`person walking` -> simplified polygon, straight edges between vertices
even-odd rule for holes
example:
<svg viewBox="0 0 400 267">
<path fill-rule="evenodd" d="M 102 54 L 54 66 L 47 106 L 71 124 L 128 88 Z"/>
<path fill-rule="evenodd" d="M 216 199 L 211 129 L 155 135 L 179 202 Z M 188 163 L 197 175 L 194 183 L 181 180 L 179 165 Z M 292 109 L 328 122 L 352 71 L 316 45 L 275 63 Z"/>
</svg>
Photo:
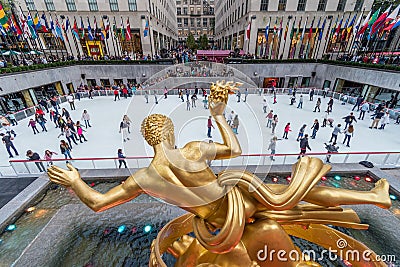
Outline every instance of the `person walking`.
<svg viewBox="0 0 400 267">
<path fill-rule="evenodd" d="M 297 108 L 298 108 L 302 109 L 303 107 L 303 96 L 301 95 L 300 94 L 299 101 Z"/>
<path fill-rule="evenodd" d="M 238 129 L 239 123 L 238 116 L 236 113 L 232 123 L 232 128 L 234 133 L 237 134 L 238 134 Z"/>
<path fill-rule="evenodd" d="M 57 114 L 52 108 L 49 113 L 50 113 L 50 120 L 53 121 L 54 125 L 55 123 L 55 128 L 58 128 L 57 118 Z"/>
<path fill-rule="evenodd" d="M 300 128 L 297 139 L 295 140 L 298 141 L 303 138 L 306 126 L 308 125 L 304 124 L 302 124 L 304 125 Z"/>
<path fill-rule="evenodd" d="M 338 134 L 342 133 L 341 126 L 341 124 L 338 124 L 334 129 L 332 132 L 330 141 L 328 142 L 330 143 L 332 142 L 337 143 L 337 140 Z"/>
<path fill-rule="evenodd" d="M 271 128 L 272 126 L 273 119 L 274 117 L 273 110 L 269 110 L 271 111 L 267 114 L 266 119 L 267 117 L 267 122 L 266 127 L 267 127 Z"/>
<path fill-rule="evenodd" d="M 284 137 L 284 139 L 288 139 L 288 135 L 289 131 L 293 131 L 290 129 L 290 123 L 287 123 L 284 129 L 283 139 Z"/>
<path fill-rule="evenodd" d="M 53 165 L 52 158 L 53 155 L 58 155 L 58 153 L 48 150 L 45 150 L 44 155 L 44 160 L 48 161 L 47 162 L 47 167 L 51 166 Z"/>
<path fill-rule="evenodd" d="M 197 96 L 198 95 L 194 94 L 191 96 L 191 100 L 192 104 L 191 102 L 192 108 L 196 107 L 196 104 Z"/>
<path fill-rule="evenodd" d="M 234 116 L 235 114 L 233 110 L 232 109 L 231 113 L 228 114 L 228 117 L 227 122 L 229 126 L 231 126 L 233 122 Z"/>
<path fill-rule="evenodd" d="M 353 137 L 354 133 L 354 126 L 350 124 L 347 130 L 345 130 L 345 137 L 343 141 L 343 143 L 344 145 L 347 139 L 347 143 L 346 146 L 349 147 L 351 146 L 349 145 L 351 137 Z"/>
<path fill-rule="evenodd" d="M 33 131 L 34 134 L 39 133 L 38 129 L 36 127 L 36 122 L 35 120 L 31 118 L 28 124 L 28 127 L 31 127 Z"/>
<path fill-rule="evenodd" d="M 273 161 L 275 161 L 274 156 L 276 153 L 276 144 L 278 139 L 275 135 L 270 141 L 270 143 L 268 147 L 268 150 L 271 150 L 270 155 L 270 159 Z"/>
<path fill-rule="evenodd" d="M 311 138 L 314 139 L 316 138 L 316 135 L 318 131 L 320 126 L 319 127 L 319 123 L 318 119 L 315 119 L 314 122 L 313 126 L 310 128 L 314 130 L 313 131 Z"/>
<path fill-rule="evenodd" d="M 123 121 L 126 123 L 127 123 L 128 127 L 128 131 L 129 135 L 131 133 L 130 128 L 130 127 L 132 123 L 131 119 L 128 117 L 129 116 L 125 114 L 123 117 Z"/>
<path fill-rule="evenodd" d="M 333 104 L 334 102 L 333 97 L 330 97 L 330 101 L 329 99 L 327 107 L 328 115 L 331 111 L 332 113 Z"/>
<path fill-rule="evenodd" d="M 303 136 L 305 137 L 300 140 L 300 154 L 297 159 L 300 159 L 300 157 L 304 156 L 306 152 L 307 148 L 311 151 L 311 149 L 308 142 L 308 134 L 306 134 Z"/>
<path fill-rule="evenodd" d="M 45 116 L 41 115 L 35 114 L 35 119 L 37 123 L 41 126 L 42 130 L 42 132 L 45 131 L 47 132 L 46 126 L 45 125 L 47 121 L 44 117 Z"/>
<path fill-rule="evenodd" d="M 241 98 L 241 93 L 239 89 L 237 92 L 237 96 L 236 94 L 238 100 L 236 101 L 239 102 L 240 102 Z"/>
<path fill-rule="evenodd" d="M 264 98 L 262 103 L 263 107 L 263 112 L 266 113 L 267 113 L 267 109 L 268 105 L 267 100 Z"/>
<path fill-rule="evenodd" d="M 185 89 L 185 92 L 187 100 L 189 100 L 190 93 L 188 89 Z"/>
<path fill-rule="evenodd" d="M 346 130 L 348 125 L 350 125 L 354 123 L 352 122 L 357 122 L 357 121 L 352 111 L 348 116 L 343 117 L 342 119 L 344 119 L 346 124 L 345 127 L 344 131 L 345 130 Z"/>
<path fill-rule="evenodd" d="M 65 135 L 68 142 L 71 148 L 72 148 L 71 140 L 73 141 L 75 145 L 79 145 L 78 144 L 75 139 L 76 132 L 75 132 L 70 128 L 66 125 L 65 124 L 64 131 Z"/>
<path fill-rule="evenodd" d="M 190 110 L 191 105 L 189 100 L 187 100 L 186 103 L 186 107 L 187 111 L 191 111 Z"/>
<path fill-rule="evenodd" d="M 209 116 L 207 124 L 208 129 L 207 136 L 208 138 L 212 138 L 211 133 L 211 128 L 215 128 L 213 124 L 212 123 L 212 118 L 213 117 Z"/>
<path fill-rule="evenodd" d="M 380 111 L 379 112 L 378 111 L 374 117 L 372 124 L 369 128 L 371 129 L 373 128 L 377 129 L 377 127 L 381 119 L 385 114 L 384 112 Z"/>
<path fill-rule="evenodd" d="M 242 102 L 246 102 L 247 101 L 247 97 L 249 93 L 248 90 L 248 88 L 245 88 L 244 96 L 245 94 L 244 101 Z"/>
<path fill-rule="evenodd" d="M 276 113 L 273 117 L 273 120 L 271 126 L 272 124 L 272 132 L 273 136 L 275 134 L 275 130 L 278 122 L 278 117 Z"/>
<path fill-rule="evenodd" d="M 35 164 L 39 170 L 39 172 L 45 172 L 46 170 L 42 162 L 38 160 L 41 160 L 39 154 L 35 152 L 31 151 L 33 150 L 28 150 L 26 153 L 26 155 L 30 161 L 36 161 Z"/>
<path fill-rule="evenodd" d="M 70 106 L 71 110 L 75 110 L 76 109 L 74 103 L 74 97 L 71 92 L 67 97 L 67 100 Z"/>
<path fill-rule="evenodd" d="M 358 118 L 359 120 L 361 120 L 359 119 L 364 120 L 365 113 L 368 111 L 369 111 L 369 103 L 365 101 L 364 101 L 362 105 L 361 106 L 360 110 L 360 114 Z"/>
<path fill-rule="evenodd" d="M 122 85 L 122 94 L 125 99 L 129 98 L 128 97 L 128 90 L 126 86 L 124 85 Z"/>
<path fill-rule="evenodd" d="M 155 104 L 159 104 L 158 103 L 157 93 L 156 90 L 153 90 L 153 94 L 155 99 Z"/>
<path fill-rule="evenodd" d="M 181 89 L 179 89 L 178 94 L 179 99 L 180 98 L 183 103 L 184 101 L 183 94 L 183 90 Z"/>
<path fill-rule="evenodd" d="M 122 130 L 123 142 L 127 142 L 125 141 L 130 140 L 129 136 L 129 132 L 128 131 L 129 125 L 127 121 L 123 120 L 122 120 L 120 124 L 120 127 L 119 132 L 120 134 Z"/>
<path fill-rule="evenodd" d="M 127 165 L 125 160 L 123 160 L 127 157 L 125 156 L 124 155 L 122 149 L 118 149 L 117 152 L 119 164 L 119 168 L 121 168 L 122 164 L 124 164 L 124 167 L 127 168 Z"/>
<path fill-rule="evenodd" d="M 383 129 L 381 130 L 385 129 L 385 126 L 390 123 L 390 117 L 389 112 L 385 112 L 387 113 L 382 117 L 381 121 L 381 125 L 379 129 Z"/>
<path fill-rule="evenodd" d="M 71 148 L 65 140 L 61 140 L 60 143 L 60 149 L 61 153 L 65 156 L 65 159 L 72 159 L 71 155 L 70 151 L 71 153 Z M 67 161 L 66 161 L 67 163 L 69 162 Z"/>
<path fill-rule="evenodd" d="M 87 141 L 87 140 L 83 134 L 84 131 L 80 123 L 80 121 L 77 121 L 76 124 L 77 133 L 80 143 L 84 143 L 82 141 L 82 137 L 85 142 Z"/>
<path fill-rule="evenodd" d="M 312 101 L 313 101 L 313 97 L 315 93 L 315 89 L 313 87 L 310 91 L 309 96 L 310 97 L 309 100 Z"/>
<path fill-rule="evenodd" d="M 164 91 L 164 99 L 167 99 L 168 91 L 168 90 L 165 86 Z"/>
<path fill-rule="evenodd" d="M 11 152 L 11 148 L 12 148 L 16 156 L 19 156 L 18 152 L 14 145 L 12 141 L 14 138 L 9 135 L 5 135 L 4 133 L 0 133 L 1 138 L 2 136 L 2 140 L 3 144 L 5 144 L 7 152 L 9 153 L 9 158 L 13 158 L 14 157 L 12 153 Z"/>
<path fill-rule="evenodd" d="M 58 101 L 56 96 L 54 96 L 50 99 L 50 103 L 54 109 L 57 114 L 59 113 L 58 110 L 58 105 L 57 101 Z"/>
<path fill-rule="evenodd" d="M 90 116 L 88 112 L 86 111 L 88 110 L 84 110 L 82 114 L 81 120 L 84 121 L 85 125 L 86 128 L 91 127 L 90 122 Z"/>
<path fill-rule="evenodd" d="M 115 85 L 114 88 L 114 93 L 113 91 L 114 95 L 114 101 L 118 100 L 117 99 L 117 97 L 119 101 L 120 100 L 119 91 L 117 87 Z"/>
<path fill-rule="evenodd" d="M 146 104 L 150 103 L 148 102 L 149 98 L 149 94 L 147 90 L 146 90 L 144 94 L 145 100 L 146 100 Z"/>
<path fill-rule="evenodd" d="M 321 100 L 321 98 L 318 98 L 316 104 L 316 105 L 313 112 L 316 112 L 317 108 L 319 113 L 320 112 Z"/>
</svg>

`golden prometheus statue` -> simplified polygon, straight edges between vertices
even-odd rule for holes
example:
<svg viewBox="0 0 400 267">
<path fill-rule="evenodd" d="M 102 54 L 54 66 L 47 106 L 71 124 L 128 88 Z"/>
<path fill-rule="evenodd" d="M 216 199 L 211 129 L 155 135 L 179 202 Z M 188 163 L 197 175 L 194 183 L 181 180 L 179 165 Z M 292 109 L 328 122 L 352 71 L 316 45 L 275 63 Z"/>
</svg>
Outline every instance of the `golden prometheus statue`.
<svg viewBox="0 0 400 267">
<path fill-rule="evenodd" d="M 189 142 L 183 148 L 175 148 L 174 125 L 166 115 L 152 114 L 143 120 L 141 130 L 145 140 L 154 148 L 154 158 L 148 167 L 139 170 L 133 174 L 122 184 L 102 194 L 89 187 L 81 178 L 79 173 L 70 163 L 67 170 L 55 166 L 49 167 L 48 174 L 52 182 L 71 188 L 86 205 L 96 212 L 100 212 L 129 201 L 143 193 L 156 197 L 185 209 L 188 213 L 168 223 L 160 232 L 152 245 L 149 266 L 166 266 L 161 257 L 167 251 L 177 258 L 175 266 L 319 266 L 312 258 L 303 256 L 300 249 L 293 244 L 289 235 L 307 240 L 336 253 L 340 257 L 355 266 L 386 266 L 384 262 L 378 261 L 376 255 L 360 242 L 324 224 L 359 229 L 367 229 L 369 225 L 361 224 L 357 215 L 352 209 L 343 209 L 339 205 L 372 204 L 386 209 L 392 205 L 388 194 L 389 186 L 386 180 L 380 179 L 371 191 L 355 191 L 317 186 L 320 178 L 330 171 L 331 167 L 317 158 L 303 157 L 293 167 L 290 185 L 265 184 L 253 174 L 245 171 L 225 170 L 216 176 L 206 163 L 210 160 L 235 158 L 242 152 L 237 138 L 227 123 L 223 115 L 230 94 L 240 85 L 222 81 L 212 85 L 209 100 L 209 110 L 219 128 L 223 143 L 210 143 L 198 141 Z M 186 235 L 193 231 L 195 238 Z M 367 259 L 362 253 L 369 250 Z M 355 257 L 355 252 L 359 252 L 359 257 Z"/>
</svg>

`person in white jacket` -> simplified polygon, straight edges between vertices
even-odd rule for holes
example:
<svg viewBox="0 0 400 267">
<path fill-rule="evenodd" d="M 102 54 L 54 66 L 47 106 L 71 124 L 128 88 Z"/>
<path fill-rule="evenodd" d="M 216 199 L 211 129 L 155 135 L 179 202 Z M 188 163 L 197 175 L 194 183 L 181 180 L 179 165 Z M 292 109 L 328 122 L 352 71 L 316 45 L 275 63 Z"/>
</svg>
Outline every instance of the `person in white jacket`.
<svg viewBox="0 0 400 267">
<path fill-rule="evenodd" d="M 84 121 L 85 125 L 86 128 L 91 127 L 90 122 L 90 116 L 88 112 L 86 111 L 88 110 L 84 110 L 82 116 L 81 120 Z"/>
<path fill-rule="evenodd" d="M 384 116 L 382 117 L 381 121 L 381 125 L 379 129 L 384 129 L 386 125 L 390 123 L 390 117 L 389 112 L 386 112 Z"/>
</svg>

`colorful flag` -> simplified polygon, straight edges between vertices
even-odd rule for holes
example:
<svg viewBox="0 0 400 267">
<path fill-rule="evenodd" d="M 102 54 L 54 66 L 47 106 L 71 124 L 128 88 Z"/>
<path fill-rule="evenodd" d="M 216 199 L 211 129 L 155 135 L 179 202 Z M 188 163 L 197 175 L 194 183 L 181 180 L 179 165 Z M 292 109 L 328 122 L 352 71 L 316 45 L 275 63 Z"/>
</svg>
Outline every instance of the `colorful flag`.
<svg viewBox="0 0 400 267">
<path fill-rule="evenodd" d="M 388 17 L 391 7 L 391 5 L 389 8 L 380 15 L 372 25 L 370 32 L 370 34 L 371 36 L 375 34 L 379 29 L 383 27 L 387 17 Z"/>
<path fill-rule="evenodd" d="M 361 13 L 358 19 L 353 28 L 353 35 L 356 35 L 360 26 L 362 17 L 363 15 L 363 13 Z"/>
<path fill-rule="evenodd" d="M 398 17 L 396 18 L 398 19 L 393 20 L 388 26 L 384 28 L 384 31 L 390 31 L 398 27 L 399 25 L 400 27 L 400 16 Z"/>
<path fill-rule="evenodd" d="M 308 36 L 309 41 L 312 37 L 313 31 L 313 26 L 315 19 L 315 17 L 314 17 L 311 24 L 308 35 Z"/>
<path fill-rule="evenodd" d="M 109 39 L 110 25 L 109 19 L 108 17 L 105 23 L 105 33 L 106 39 Z"/>
<path fill-rule="evenodd" d="M 22 35 L 22 32 L 20 28 L 17 23 L 13 14 L 11 14 L 11 28 L 14 34 L 14 35 L 18 36 Z"/>
<path fill-rule="evenodd" d="M 56 18 L 56 25 L 55 30 L 57 34 L 57 38 L 58 36 L 60 39 L 64 41 L 64 37 L 63 36 L 61 27 L 59 23 L 58 18 Z"/>
<path fill-rule="evenodd" d="M 364 33 L 368 27 L 370 25 L 368 25 L 372 12 L 372 10 L 371 10 L 366 17 L 363 22 L 360 26 L 361 26 L 359 32 L 358 30 L 357 35 L 360 35 Z"/>
<path fill-rule="evenodd" d="M 3 27 L 7 29 L 9 27 L 8 22 L 8 18 L 0 2 L 0 23 Z"/>
<path fill-rule="evenodd" d="M 396 20 L 397 15 L 398 16 L 400 9 L 400 5 L 398 5 L 387 18 L 386 17 L 385 23 L 392 22 L 390 21 Z"/>
<path fill-rule="evenodd" d="M 3 26 L 0 24 L 0 32 L 2 35 L 2 36 L 6 37 L 7 35 Z"/>
<path fill-rule="evenodd" d="M 97 39 L 97 27 L 98 29 L 97 24 L 96 17 L 94 17 L 94 21 L 93 34 L 94 39 Z"/>
<path fill-rule="evenodd" d="M 296 21 L 296 16 L 295 19 L 292 25 L 292 28 L 290 34 L 290 40 L 292 41 L 294 34 L 295 25 Z"/>
<path fill-rule="evenodd" d="M 114 36 L 116 39 L 117 35 L 117 31 L 116 20 L 114 16 L 112 31 L 113 30 Z"/>
<path fill-rule="evenodd" d="M 249 40 L 250 38 L 251 23 L 252 22 L 249 22 L 246 28 L 245 40 Z"/>
<path fill-rule="evenodd" d="M 77 22 L 74 16 L 74 24 L 72 28 L 71 29 L 72 34 L 79 40 L 80 36 L 79 38 L 79 31 L 77 26 Z"/>
<path fill-rule="evenodd" d="M 40 20 L 41 28 L 42 31 L 44 32 L 48 32 L 49 27 L 47 21 L 44 11 L 43 13 Z"/>
<path fill-rule="evenodd" d="M 29 31 L 29 36 L 33 38 L 34 39 L 38 38 L 37 37 L 37 35 L 32 17 L 30 13 L 29 12 L 27 19 L 27 23 Z"/>
<path fill-rule="evenodd" d="M 52 17 L 50 14 L 50 28 L 53 35 L 53 36 L 58 37 L 57 34 L 56 30 L 55 29 L 54 23 L 52 19 Z"/>
<path fill-rule="evenodd" d="M 326 23 L 326 18 L 325 18 L 322 25 L 321 29 L 319 30 L 318 41 L 321 41 L 322 39 L 323 34 Z"/>
<path fill-rule="evenodd" d="M 88 36 L 90 41 L 93 41 L 94 37 L 93 36 L 92 29 L 90 25 L 89 17 L 87 18 L 88 20 L 88 29 L 87 27 L 88 31 Z"/>
<path fill-rule="evenodd" d="M 265 34 L 264 35 L 267 43 L 268 43 L 269 37 L 269 24 L 268 24 L 265 29 Z"/>
<path fill-rule="evenodd" d="M 126 40 L 129 40 L 127 41 L 131 40 L 131 31 L 130 27 L 129 18 L 127 19 L 126 34 Z"/>
<path fill-rule="evenodd" d="M 301 41 L 303 41 L 305 33 L 308 20 L 308 17 L 307 17 L 305 22 L 303 28 L 301 36 Z"/>
<path fill-rule="evenodd" d="M 36 13 L 33 20 L 34 25 L 36 30 L 41 29 L 41 23 L 40 18 L 38 12 L 36 12 Z"/>
<path fill-rule="evenodd" d="M 81 34 L 80 38 L 83 39 L 84 39 L 85 35 L 85 27 L 81 16 L 80 18 L 80 26 Z"/>
<path fill-rule="evenodd" d="M 70 24 L 69 17 L 67 17 L 65 25 L 65 30 L 68 31 L 70 26 Z"/>
<path fill-rule="evenodd" d="M 288 20 L 285 27 L 284 37 L 284 41 L 286 41 L 288 31 L 289 27 L 289 20 Z"/>
<path fill-rule="evenodd" d="M 125 30 L 123 22 L 123 18 L 121 16 L 121 40 L 125 40 Z"/>
</svg>

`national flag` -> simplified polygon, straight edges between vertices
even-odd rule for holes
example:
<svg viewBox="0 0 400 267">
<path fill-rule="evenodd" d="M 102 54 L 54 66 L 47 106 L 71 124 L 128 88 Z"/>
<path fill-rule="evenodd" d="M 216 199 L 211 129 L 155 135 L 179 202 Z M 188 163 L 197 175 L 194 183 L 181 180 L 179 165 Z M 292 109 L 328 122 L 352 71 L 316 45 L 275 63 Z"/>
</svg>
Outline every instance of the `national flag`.
<svg viewBox="0 0 400 267">
<path fill-rule="evenodd" d="M 114 16 L 112 31 L 113 29 L 114 37 L 117 37 L 117 31 L 116 20 Z"/>
<path fill-rule="evenodd" d="M 79 31 L 77 26 L 77 22 L 74 16 L 74 23 L 72 28 L 71 29 L 72 34 L 79 40 Z"/>
<path fill-rule="evenodd" d="M 54 23 L 52 19 L 52 17 L 50 14 L 50 28 L 53 35 L 53 36 L 58 37 L 58 35 L 56 31 Z"/>
<path fill-rule="evenodd" d="M 273 32 L 275 36 L 277 33 L 277 17 L 274 24 L 274 27 Z"/>
<path fill-rule="evenodd" d="M 346 19 L 346 20 L 345 24 L 342 29 L 341 32 L 341 40 L 345 40 L 346 38 L 347 26 L 349 22 L 350 16 Z"/>
<path fill-rule="evenodd" d="M 121 24 L 120 22 L 121 28 L 121 40 L 125 40 L 125 30 L 123 22 L 123 18 L 121 16 Z"/>
<path fill-rule="evenodd" d="M 307 17 L 305 22 L 303 28 L 301 36 L 301 41 L 303 41 L 305 33 L 308 20 L 308 17 Z"/>
<path fill-rule="evenodd" d="M 391 6 L 379 16 L 373 24 L 371 28 L 370 34 L 371 36 L 375 34 L 379 29 L 383 27 L 387 17 L 388 17 L 391 7 Z"/>
<path fill-rule="evenodd" d="M 97 37 L 97 27 L 98 29 L 97 24 L 96 17 L 94 17 L 94 20 L 93 33 L 94 31 L 93 36 L 95 40 Z"/>
<path fill-rule="evenodd" d="M 388 23 L 392 21 L 396 20 L 397 15 L 398 16 L 400 9 L 400 5 L 398 5 L 387 18 L 386 17 L 385 23 Z"/>
<path fill-rule="evenodd" d="M 370 30 L 368 36 L 368 40 L 370 40 L 371 39 L 373 35 L 372 30 L 373 25 L 374 25 L 378 18 L 380 11 L 381 8 L 379 8 L 372 16 L 368 23 L 368 27 Z"/>
<path fill-rule="evenodd" d="M 67 17 L 65 24 L 65 30 L 68 31 L 70 26 L 70 24 L 69 17 Z"/>
<path fill-rule="evenodd" d="M 88 22 L 88 29 L 87 27 L 88 31 L 88 36 L 90 41 L 93 41 L 94 37 L 93 36 L 92 29 L 90 25 L 89 17 L 87 18 Z"/>
<path fill-rule="evenodd" d="M 298 22 L 298 27 L 296 29 L 294 41 L 294 45 L 295 44 L 300 40 L 300 35 L 299 37 L 301 28 L 302 17 L 301 16 L 299 23 Z"/>
<path fill-rule="evenodd" d="M 355 22 L 355 26 L 353 28 L 353 35 L 356 35 L 360 26 L 362 17 L 363 15 L 363 13 L 361 13 L 356 23 Z"/>
<path fill-rule="evenodd" d="M 8 22 L 8 18 L 0 2 L 0 23 L 3 27 L 7 29 L 9 26 Z"/>
<path fill-rule="evenodd" d="M 323 34 L 326 23 L 326 18 L 325 18 L 322 25 L 321 29 L 319 30 L 318 41 L 321 41 L 322 39 Z"/>
<path fill-rule="evenodd" d="M 384 31 L 389 31 L 393 30 L 398 27 L 400 26 L 400 16 L 398 17 L 396 18 L 398 19 L 393 20 L 385 29 L 384 27 Z"/>
<path fill-rule="evenodd" d="M 105 33 L 106 39 L 109 39 L 110 25 L 109 19 L 108 17 L 105 23 L 105 28 L 104 28 L 106 35 Z"/>
<path fill-rule="evenodd" d="M 40 18 L 38 12 L 36 12 L 36 13 L 33 20 L 34 25 L 36 30 L 40 29 L 41 27 L 41 23 Z"/>
<path fill-rule="evenodd" d="M 368 25 L 372 12 L 371 10 L 366 17 L 363 22 L 360 26 L 360 28 L 358 32 L 357 31 L 357 35 L 360 35 L 364 33 L 368 27 L 370 25 Z M 361 15 L 362 17 L 362 14 Z"/>
<path fill-rule="evenodd" d="M 81 16 L 80 18 L 80 28 L 81 34 L 80 38 L 83 39 L 84 39 L 85 35 L 85 27 Z"/>
<path fill-rule="evenodd" d="M 312 37 L 313 31 L 313 26 L 315 19 L 315 17 L 314 17 L 311 24 L 308 35 L 308 39 L 309 41 Z"/>
<path fill-rule="evenodd" d="M 100 38 L 102 41 L 105 40 L 105 35 L 106 37 L 104 24 L 103 20 L 101 20 L 100 25 Z"/>
<path fill-rule="evenodd" d="M 328 28 L 326 32 L 325 38 L 323 39 L 328 40 L 328 38 L 330 35 L 332 31 L 332 26 L 331 28 L 332 24 L 332 21 L 334 20 L 330 20 L 330 22 Z"/>
<path fill-rule="evenodd" d="M 147 37 L 149 34 L 149 23 L 147 19 L 145 21 L 145 26 L 143 34 L 144 37 Z"/>
<path fill-rule="evenodd" d="M 283 28 L 283 26 L 282 28 L 283 24 L 283 16 L 281 19 L 279 28 L 278 33 L 278 39 L 279 41 L 282 34 Z"/>
<path fill-rule="evenodd" d="M 60 39 L 64 41 L 64 37 L 63 36 L 61 27 L 59 23 L 58 18 L 56 18 L 56 25 L 55 30 L 57 34 L 57 38 L 58 36 Z"/>
<path fill-rule="evenodd" d="M 6 37 L 7 35 L 3 26 L 0 24 L 0 32 L 2 35 L 2 36 Z"/>
<path fill-rule="evenodd" d="M 245 40 L 249 40 L 250 38 L 251 23 L 252 22 L 249 22 L 246 28 Z"/>
<path fill-rule="evenodd" d="M 290 34 L 290 40 L 292 41 L 294 34 L 295 25 L 296 21 L 296 16 L 295 19 L 292 25 L 292 28 Z"/>
<path fill-rule="evenodd" d="M 22 32 L 13 14 L 11 14 L 11 28 L 14 33 L 14 35 L 18 36 L 22 35 Z"/>
<path fill-rule="evenodd" d="M 49 27 L 47 21 L 44 11 L 43 13 L 40 20 L 41 28 L 42 31 L 44 32 L 48 32 Z"/>
<path fill-rule="evenodd" d="M 19 23 L 21 26 L 22 34 L 23 32 L 24 36 L 28 36 L 30 34 L 28 25 L 27 25 L 26 21 L 25 16 L 22 12 L 23 11 L 20 11 L 19 18 L 20 23 Z"/>
<path fill-rule="evenodd" d="M 334 36 L 337 37 L 340 31 L 344 16 L 345 15 L 343 15 L 339 23 L 336 28 Z"/>
<path fill-rule="evenodd" d="M 127 41 L 131 40 L 131 31 L 130 27 L 129 18 L 127 19 L 126 34 L 126 40 L 129 40 Z"/>
<path fill-rule="evenodd" d="M 289 20 L 288 20 L 285 27 L 284 37 L 284 41 L 286 41 L 288 31 L 289 27 Z"/>
<path fill-rule="evenodd" d="M 29 12 L 27 19 L 27 23 L 29 31 L 29 35 L 34 39 L 38 38 L 37 37 L 37 34 L 35 29 L 34 27 L 34 23 L 31 15 Z"/>
<path fill-rule="evenodd" d="M 265 34 L 264 35 L 267 43 L 268 43 L 269 37 L 269 24 L 268 24 L 265 29 Z"/>
</svg>

